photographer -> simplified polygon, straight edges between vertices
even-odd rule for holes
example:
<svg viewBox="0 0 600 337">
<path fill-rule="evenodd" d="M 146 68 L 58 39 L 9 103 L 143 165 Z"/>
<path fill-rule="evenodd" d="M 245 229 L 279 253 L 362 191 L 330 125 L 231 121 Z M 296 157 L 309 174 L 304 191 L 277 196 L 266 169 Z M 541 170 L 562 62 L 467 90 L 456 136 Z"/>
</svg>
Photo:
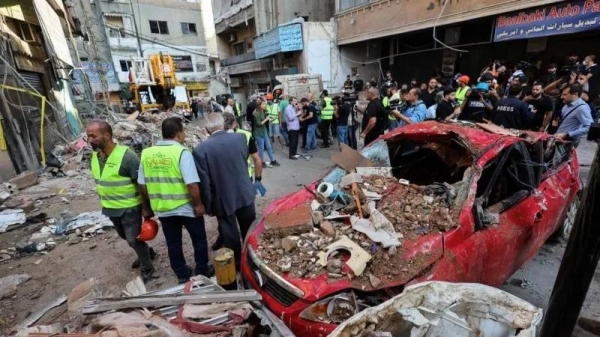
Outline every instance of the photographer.
<svg viewBox="0 0 600 337">
<path fill-rule="evenodd" d="M 388 117 L 388 130 L 391 131 L 399 126 L 399 121 L 396 117 L 392 112 L 393 110 L 397 110 L 402 113 L 404 113 L 408 107 L 407 103 L 405 102 L 406 94 L 410 91 L 407 89 L 402 89 L 399 94 L 394 88 L 392 91 L 392 95 L 390 99 L 391 106 L 385 111 Z"/>
<path fill-rule="evenodd" d="M 534 118 L 534 114 L 529 111 L 528 104 L 519 99 L 522 92 L 522 87 L 518 84 L 513 84 L 509 89 L 509 97 L 499 101 L 493 112 L 492 118 L 492 122 L 497 125 L 510 129 L 516 129 L 521 130 L 528 126 L 530 122 Z"/>
<path fill-rule="evenodd" d="M 443 91 L 443 98 L 441 102 L 437 105 L 436 112 L 436 120 L 439 121 L 451 120 L 460 114 L 460 106 L 458 105 L 456 100 L 455 89 L 450 88 Z"/>
<path fill-rule="evenodd" d="M 457 119 L 461 120 L 479 122 L 483 122 L 492 111 L 493 107 L 491 100 L 488 96 L 489 86 L 485 83 L 478 83 L 476 87 L 467 91 L 467 94 L 465 99 L 461 106 L 461 112 Z"/>
<path fill-rule="evenodd" d="M 403 126 L 423 121 L 426 117 L 427 109 L 425 105 L 421 99 L 420 101 L 420 89 L 414 88 L 407 93 L 406 97 L 406 101 L 409 105 L 406 111 L 402 113 L 396 109 L 391 112 L 399 121 L 399 126 Z"/>
</svg>

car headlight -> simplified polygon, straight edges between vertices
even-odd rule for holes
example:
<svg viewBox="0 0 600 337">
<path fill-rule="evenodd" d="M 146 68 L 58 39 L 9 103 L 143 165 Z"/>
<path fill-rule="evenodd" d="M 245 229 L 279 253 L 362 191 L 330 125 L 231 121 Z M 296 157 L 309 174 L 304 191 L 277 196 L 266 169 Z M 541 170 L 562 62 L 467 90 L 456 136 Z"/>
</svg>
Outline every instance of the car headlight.
<svg viewBox="0 0 600 337">
<path fill-rule="evenodd" d="M 318 301 L 302 311 L 299 316 L 300 318 L 317 322 L 338 324 L 346 320 L 354 315 L 359 311 L 354 294 L 350 293 L 343 293 L 345 294 L 340 294 Z"/>
</svg>

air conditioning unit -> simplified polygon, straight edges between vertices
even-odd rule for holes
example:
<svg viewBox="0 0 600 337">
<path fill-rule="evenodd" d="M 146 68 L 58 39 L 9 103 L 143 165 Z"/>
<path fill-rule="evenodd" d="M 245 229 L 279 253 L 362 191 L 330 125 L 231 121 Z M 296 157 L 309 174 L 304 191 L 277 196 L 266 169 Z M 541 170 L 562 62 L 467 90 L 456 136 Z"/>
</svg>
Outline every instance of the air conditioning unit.
<svg viewBox="0 0 600 337">
<path fill-rule="evenodd" d="M 235 33 L 230 33 L 229 36 L 229 41 L 227 42 L 233 42 L 237 41 L 237 37 Z"/>
</svg>

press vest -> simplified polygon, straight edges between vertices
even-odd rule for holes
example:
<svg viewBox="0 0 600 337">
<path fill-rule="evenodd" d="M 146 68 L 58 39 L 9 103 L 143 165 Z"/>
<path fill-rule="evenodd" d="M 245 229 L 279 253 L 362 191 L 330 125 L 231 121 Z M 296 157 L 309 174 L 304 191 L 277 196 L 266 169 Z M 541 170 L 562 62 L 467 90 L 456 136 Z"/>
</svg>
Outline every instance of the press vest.
<svg viewBox="0 0 600 337">
<path fill-rule="evenodd" d="M 332 104 L 331 105 L 332 99 L 329 97 L 324 97 L 325 105 L 321 113 L 321 119 L 324 120 L 332 120 L 333 118 L 334 112 L 334 108 Z"/>
<path fill-rule="evenodd" d="M 463 102 L 465 98 L 467 92 L 469 88 L 470 87 L 466 86 L 465 87 L 461 89 L 460 86 L 456 91 L 456 98 L 458 102 L 462 105 Z"/>
<path fill-rule="evenodd" d="M 91 163 L 91 168 L 93 177 L 96 183 L 96 189 L 99 196 L 102 207 L 109 209 L 120 209 L 136 207 L 141 204 L 141 199 L 136 184 L 132 182 L 131 177 L 124 177 L 119 174 L 120 167 L 125 154 L 128 150 L 126 146 L 117 145 L 108 157 L 102 171 L 101 171 L 97 153 L 93 152 Z"/>
<path fill-rule="evenodd" d="M 142 151 L 141 160 L 144 172 L 144 177 L 152 210 L 159 212 L 168 212 L 191 202 L 188 191 L 181 172 L 179 163 L 182 153 L 187 149 L 178 143 L 172 145 L 159 145 L 151 147 Z"/>
<path fill-rule="evenodd" d="M 250 155 L 249 155 L 247 160 L 248 168 L 248 173 L 250 178 L 254 178 L 254 162 Z M 234 132 L 239 133 L 243 133 L 246 138 L 247 144 L 249 147 L 249 143 L 251 139 L 252 135 L 251 133 L 245 130 L 241 129 L 238 129 Z"/>
<path fill-rule="evenodd" d="M 279 124 L 279 108 L 277 104 L 270 104 L 268 105 L 267 106 L 267 110 L 268 114 L 271 118 L 271 119 L 270 123 L 275 124 Z"/>
</svg>

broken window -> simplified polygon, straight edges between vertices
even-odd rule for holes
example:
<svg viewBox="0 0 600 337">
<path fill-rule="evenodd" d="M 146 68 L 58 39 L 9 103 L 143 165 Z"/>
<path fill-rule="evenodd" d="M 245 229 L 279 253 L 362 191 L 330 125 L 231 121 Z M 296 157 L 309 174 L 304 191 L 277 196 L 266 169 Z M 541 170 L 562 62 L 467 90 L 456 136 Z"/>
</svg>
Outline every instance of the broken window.
<svg viewBox="0 0 600 337">
<path fill-rule="evenodd" d="M 415 142 L 408 140 L 404 140 L 388 144 L 390 160 L 393 174 L 396 178 L 408 180 L 410 182 L 421 186 L 445 182 L 451 184 L 458 182 L 462 180 L 466 169 L 472 165 L 472 157 L 463 145 L 454 139 L 439 141 Z"/>
</svg>

